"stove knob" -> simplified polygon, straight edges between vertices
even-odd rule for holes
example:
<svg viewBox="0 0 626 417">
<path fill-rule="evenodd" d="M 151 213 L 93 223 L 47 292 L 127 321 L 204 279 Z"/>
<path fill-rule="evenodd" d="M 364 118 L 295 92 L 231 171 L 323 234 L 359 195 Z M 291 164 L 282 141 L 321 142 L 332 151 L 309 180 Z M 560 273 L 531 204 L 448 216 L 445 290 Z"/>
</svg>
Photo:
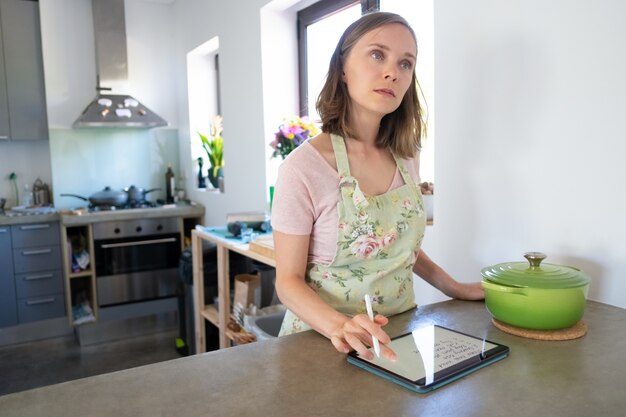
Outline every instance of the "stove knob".
<svg viewBox="0 0 626 417">
<path fill-rule="evenodd" d="M 156 229 L 158 230 L 156 231 L 161 231 L 163 230 L 163 226 L 159 224 Z"/>
<path fill-rule="evenodd" d="M 136 229 L 136 230 L 138 233 L 142 231 L 142 227 L 141 226 L 137 226 Z"/>
<path fill-rule="evenodd" d="M 121 233 L 120 232 L 120 228 L 115 227 L 117 228 L 114 229 L 114 233 L 117 234 Z"/>
</svg>

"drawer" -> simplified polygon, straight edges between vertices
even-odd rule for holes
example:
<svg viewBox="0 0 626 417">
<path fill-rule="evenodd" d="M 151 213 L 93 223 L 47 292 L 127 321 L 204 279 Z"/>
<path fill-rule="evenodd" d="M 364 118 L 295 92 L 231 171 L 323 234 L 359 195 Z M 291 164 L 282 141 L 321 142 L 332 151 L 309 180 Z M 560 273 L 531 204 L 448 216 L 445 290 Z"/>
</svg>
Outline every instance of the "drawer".
<svg viewBox="0 0 626 417">
<path fill-rule="evenodd" d="M 13 250 L 14 273 L 16 274 L 43 271 L 48 271 L 57 269 L 61 269 L 61 255 L 59 246 L 41 246 L 39 247 L 32 247 Z"/>
<path fill-rule="evenodd" d="M 19 322 L 23 323 L 54 318 L 64 316 L 66 313 L 64 303 L 64 295 L 61 293 L 58 294 L 48 295 L 17 300 Z"/>
<path fill-rule="evenodd" d="M 38 246 L 43 246 L 60 245 L 59 225 L 56 221 L 52 223 L 41 223 L 17 225 L 11 226 L 12 234 L 13 248 L 20 248 Z"/>
<path fill-rule="evenodd" d="M 35 297 L 50 294 L 63 293 L 64 289 L 63 279 L 61 270 L 33 272 L 24 274 L 15 274 L 15 282 L 17 298 Z"/>
</svg>

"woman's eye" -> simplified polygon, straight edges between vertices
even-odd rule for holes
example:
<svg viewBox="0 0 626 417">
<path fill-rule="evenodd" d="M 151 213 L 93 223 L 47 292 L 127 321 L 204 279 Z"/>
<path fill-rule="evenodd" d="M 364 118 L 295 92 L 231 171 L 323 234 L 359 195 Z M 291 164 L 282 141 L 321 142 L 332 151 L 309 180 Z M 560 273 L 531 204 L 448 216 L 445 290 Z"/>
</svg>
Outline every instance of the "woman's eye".
<svg viewBox="0 0 626 417">
<path fill-rule="evenodd" d="M 381 52 L 377 51 L 372 51 L 370 55 L 373 59 L 378 60 L 382 60 L 383 58 L 383 56 Z"/>
<path fill-rule="evenodd" d="M 413 64 L 409 61 L 402 61 L 400 65 L 401 69 L 406 70 L 410 70 L 413 68 Z"/>
</svg>

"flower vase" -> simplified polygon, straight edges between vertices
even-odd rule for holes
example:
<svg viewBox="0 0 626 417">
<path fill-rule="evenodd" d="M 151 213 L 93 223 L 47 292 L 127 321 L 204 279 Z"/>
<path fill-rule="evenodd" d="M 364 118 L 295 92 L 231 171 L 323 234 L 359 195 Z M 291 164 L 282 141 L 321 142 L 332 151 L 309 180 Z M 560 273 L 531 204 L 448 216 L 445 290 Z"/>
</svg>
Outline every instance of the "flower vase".
<svg viewBox="0 0 626 417">
<path fill-rule="evenodd" d="M 220 188 L 219 187 L 219 178 L 221 178 L 224 176 L 222 167 L 218 168 L 217 173 L 217 175 L 214 175 L 214 171 L 213 167 L 212 167 L 208 169 L 208 173 L 207 177 L 212 186 L 216 189 Z"/>
<path fill-rule="evenodd" d="M 199 189 L 203 189 L 207 187 L 206 186 L 205 178 L 203 175 L 203 163 L 202 158 L 199 158 L 198 163 L 199 166 L 197 178 L 198 186 Z"/>
</svg>

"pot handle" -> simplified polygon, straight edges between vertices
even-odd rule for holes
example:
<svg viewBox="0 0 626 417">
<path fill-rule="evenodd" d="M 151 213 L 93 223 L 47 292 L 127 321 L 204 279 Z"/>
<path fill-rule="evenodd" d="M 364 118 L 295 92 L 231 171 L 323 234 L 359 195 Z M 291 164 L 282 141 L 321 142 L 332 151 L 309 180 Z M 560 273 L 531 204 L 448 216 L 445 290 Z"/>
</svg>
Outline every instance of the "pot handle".
<svg viewBox="0 0 626 417">
<path fill-rule="evenodd" d="M 509 293 L 519 295 L 527 296 L 525 288 L 512 287 L 500 285 L 484 280 L 480 282 L 483 288 L 495 291 Z"/>
<path fill-rule="evenodd" d="M 66 196 L 78 198 L 85 201 L 89 201 L 89 199 L 85 197 L 79 195 L 71 194 L 60 194 L 60 196 Z"/>
<path fill-rule="evenodd" d="M 530 264 L 531 269 L 540 268 L 540 264 L 547 256 L 547 255 L 541 252 L 528 252 L 524 254 L 524 256 L 528 261 Z"/>
</svg>

